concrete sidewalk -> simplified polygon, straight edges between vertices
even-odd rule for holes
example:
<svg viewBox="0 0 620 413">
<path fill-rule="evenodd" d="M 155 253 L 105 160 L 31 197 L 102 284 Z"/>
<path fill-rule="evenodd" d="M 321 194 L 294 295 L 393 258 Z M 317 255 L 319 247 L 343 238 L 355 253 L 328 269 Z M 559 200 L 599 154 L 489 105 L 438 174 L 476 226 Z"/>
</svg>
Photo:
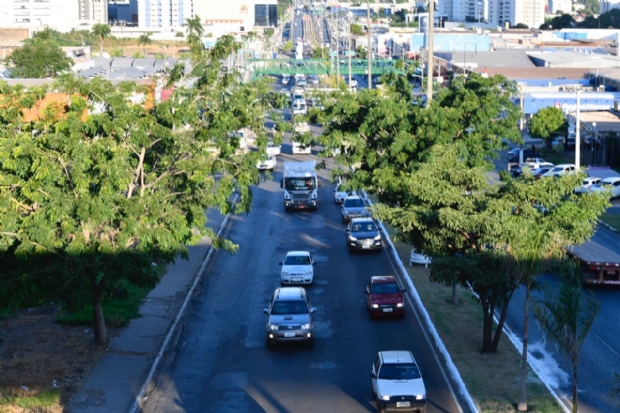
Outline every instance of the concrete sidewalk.
<svg viewBox="0 0 620 413">
<path fill-rule="evenodd" d="M 186 298 L 197 278 L 201 276 L 212 246 L 208 239 L 204 239 L 197 245 L 189 248 L 189 260 L 178 260 L 173 264 L 168 265 L 166 273 L 160 282 L 146 297 L 140 308 L 141 317 L 133 320 L 121 333 L 109 343 L 108 353 L 102 357 L 79 391 L 68 411 L 74 413 L 126 413 L 134 410 L 135 405 L 143 387 L 150 377 L 154 365 L 158 363 L 165 349 L 164 344 L 167 348 L 181 310 L 185 308 Z M 228 219 L 215 211 L 207 211 L 208 225 L 217 232 L 226 225 Z"/>
</svg>

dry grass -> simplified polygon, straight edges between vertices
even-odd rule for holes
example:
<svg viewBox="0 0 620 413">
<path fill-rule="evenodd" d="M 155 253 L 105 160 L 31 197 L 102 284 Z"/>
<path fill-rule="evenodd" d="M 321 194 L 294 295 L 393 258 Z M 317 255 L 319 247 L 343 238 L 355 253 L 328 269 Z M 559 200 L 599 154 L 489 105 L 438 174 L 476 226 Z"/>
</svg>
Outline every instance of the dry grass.
<svg viewBox="0 0 620 413">
<path fill-rule="evenodd" d="M 459 289 L 459 305 L 450 305 L 451 289 L 428 281 L 430 269 L 426 269 L 422 266 L 406 267 L 410 277 L 443 342 L 451 356 L 480 412 L 497 413 L 515 413 L 520 390 L 520 355 L 509 340 L 503 335 L 496 354 L 484 354 L 480 353 L 482 337 L 482 310 L 469 291 Z M 535 374 L 529 369 L 528 376 L 528 406 L 530 412 L 560 412 L 561 408 Z M 402 262 L 408 264 L 410 247 L 392 239 Z"/>
<path fill-rule="evenodd" d="M 90 328 L 65 326 L 55 322 L 57 309 L 52 307 L 43 307 L 19 312 L 0 321 L 0 413 L 61 413 L 70 398 L 74 396 L 83 381 L 90 373 L 106 350 L 93 344 L 93 334 Z M 110 337 L 115 335 L 115 330 L 109 330 Z"/>
</svg>

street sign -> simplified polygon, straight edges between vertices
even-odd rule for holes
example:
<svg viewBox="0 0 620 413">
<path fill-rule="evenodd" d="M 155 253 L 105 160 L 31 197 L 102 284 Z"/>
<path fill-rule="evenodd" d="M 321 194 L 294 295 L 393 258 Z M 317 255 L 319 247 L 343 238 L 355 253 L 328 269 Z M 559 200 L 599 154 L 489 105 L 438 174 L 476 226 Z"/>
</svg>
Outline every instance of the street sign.
<svg viewBox="0 0 620 413">
<path fill-rule="evenodd" d="M 330 57 L 336 57 L 338 56 L 338 52 L 336 51 L 330 51 Z"/>
</svg>

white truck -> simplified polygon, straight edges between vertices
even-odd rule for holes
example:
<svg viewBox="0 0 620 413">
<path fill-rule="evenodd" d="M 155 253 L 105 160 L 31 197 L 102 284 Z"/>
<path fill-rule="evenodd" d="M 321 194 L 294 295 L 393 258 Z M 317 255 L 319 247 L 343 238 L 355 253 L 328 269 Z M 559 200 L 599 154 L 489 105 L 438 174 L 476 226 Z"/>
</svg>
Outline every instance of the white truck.
<svg viewBox="0 0 620 413">
<path fill-rule="evenodd" d="M 312 209 L 316 210 L 318 207 L 318 188 L 320 185 L 316 170 L 316 162 L 314 161 L 296 162 L 285 162 L 283 169 L 283 178 L 281 181 L 281 186 L 284 190 L 284 205 L 286 211 L 301 209 Z"/>
</svg>

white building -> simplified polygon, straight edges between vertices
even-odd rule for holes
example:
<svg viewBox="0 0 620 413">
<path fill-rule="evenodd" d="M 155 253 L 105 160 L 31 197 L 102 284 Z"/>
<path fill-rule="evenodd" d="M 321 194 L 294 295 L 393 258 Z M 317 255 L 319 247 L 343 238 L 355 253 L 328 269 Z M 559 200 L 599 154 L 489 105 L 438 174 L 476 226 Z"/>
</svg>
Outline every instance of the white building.
<svg viewBox="0 0 620 413">
<path fill-rule="evenodd" d="M 454 21 L 485 22 L 487 19 L 489 0 L 440 0 L 438 6 L 438 13 L 443 16 L 447 16 L 448 19 Z"/>
<path fill-rule="evenodd" d="M 78 0 L 79 4 L 79 20 L 90 22 L 92 24 L 97 24 L 99 23 L 104 24 L 108 24 L 108 0 Z"/>
<path fill-rule="evenodd" d="M 255 3 L 261 0 L 228 0 L 223 2 L 214 0 L 201 0 L 194 2 L 194 15 L 199 16 L 204 28 L 206 32 L 222 33 L 223 32 L 247 32 L 253 30 L 255 18 Z"/>
<path fill-rule="evenodd" d="M 63 32 L 79 27 L 80 23 L 80 13 L 79 0 L 58 0 L 36 1 L 8 0 L 0 0 L 0 27 L 5 28 L 30 28 L 35 29 L 44 27 L 48 27 Z"/>
<path fill-rule="evenodd" d="M 563 14 L 571 14 L 572 10 L 572 0 L 549 0 L 548 9 L 548 14 L 555 14 L 559 11 L 563 12 Z"/>
<path fill-rule="evenodd" d="M 131 0 L 137 1 L 138 23 L 138 27 L 143 28 L 179 28 L 183 26 L 187 18 L 191 18 L 194 16 L 193 11 L 194 2 L 192 0 Z M 212 5 L 212 7 L 222 7 L 219 5 Z M 199 0 L 194 3 L 198 3 Z"/>
<path fill-rule="evenodd" d="M 599 0 L 600 8 L 600 14 L 608 12 L 613 9 L 617 9 L 620 8 L 620 0 Z"/>
<path fill-rule="evenodd" d="M 520 23 L 532 28 L 537 28 L 545 22 L 545 12 L 547 4 L 547 0 L 489 0 L 488 10 L 489 22 L 491 25 L 504 27 L 506 22 L 513 26 Z"/>
</svg>

